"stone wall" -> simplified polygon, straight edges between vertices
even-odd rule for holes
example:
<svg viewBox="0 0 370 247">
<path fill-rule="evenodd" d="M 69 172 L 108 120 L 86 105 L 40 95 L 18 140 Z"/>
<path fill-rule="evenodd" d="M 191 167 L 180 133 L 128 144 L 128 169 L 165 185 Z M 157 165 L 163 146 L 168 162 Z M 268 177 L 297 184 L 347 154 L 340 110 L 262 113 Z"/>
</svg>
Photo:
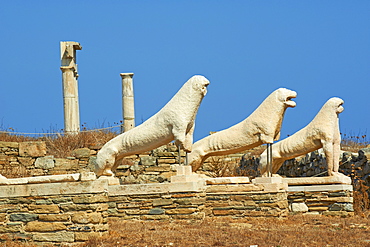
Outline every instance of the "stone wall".
<svg viewBox="0 0 370 247">
<path fill-rule="evenodd" d="M 0 186 L 1 190 L 0 195 L 0 240 L 31 241 L 42 244 L 51 243 L 55 244 L 62 243 L 82 242 L 87 241 L 90 236 L 100 236 L 108 231 L 108 205 L 109 199 L 107 193 L 103 191 L 108 185 L 107 181 L 95 181 L 93 182 L 61 183 L 14 185 Z"/>
</svg>

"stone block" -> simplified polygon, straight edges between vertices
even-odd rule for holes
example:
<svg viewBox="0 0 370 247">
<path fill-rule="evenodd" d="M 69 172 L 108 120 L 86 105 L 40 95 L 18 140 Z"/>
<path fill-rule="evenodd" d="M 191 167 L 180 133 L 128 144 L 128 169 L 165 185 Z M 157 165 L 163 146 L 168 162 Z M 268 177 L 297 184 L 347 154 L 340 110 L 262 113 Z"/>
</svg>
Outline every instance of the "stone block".
<svg viewBox="0 0 370 247">
<path fill-rule="evenodd" d="M 293 212 L 308 212 L 308 206 L 304 203 L 292 203 L 290 207 L 290 210 Z"/>
<path fill-rule="evenodd" d="M 33 239 L 34 241 L 43 242 L 74 242 L 75 240 L 75 234 L 72 232 L 57 232 L 53 233 L 36 233 L 33 235 Z"/>
<path fill-rule="evenodd" d="M 21 225 L 17 225 L 8 224 L 4 225 L 0 225 L 0 233 L 13 233 L 20 232 L 21 230 Z"/>
<path fill-rule="evenodd" d="M 73 160 L 69 159 L 59 158 L 55 158 L 55 168 L 59 169 L 60 170 L 77 170 L 79 168 L 78 164 L 78 160 L 76 159 Z"/>
<path fill-rule="evenodd" d="M 45 222 L 31 221 L 33 222 L 28 222 L 25 227 L 25 231 L 30 232 L 48 232 L 61 231 L 66 229 L 67 227 L 63 223 L 57 222 L 52 222 L 54 223 L 49 222 Z"/>
<path fill-rule="evenodd" d="M 84 224 L 92 223 L 94 224 L 101 223 L 103 220 L 101 213 L 91 213 L 83 212 L 80 212 L 72 214 L 71 219 L 73 223 Z"/>
<path fill-rule="evenodd" d="M 171 169 L 169 165 L 167 166 L 152 166 L 145 168 L 145 171 L 148 172 L 169 172 Z"/>
<path fill-rule="evenodd" d="M 165 213 L 165 210 L 161 208 L 154 208 L 149 210 L 149 215 L 160 215 Z"/>
<path fill-rule="evenodd" d="M 166 210 L 166 214 L 172 215 L 173 214 L 191 214 L 198 210 L 195 208 L 176 208 L 172 209 Z"/>
<path fill-rule="evenodd" d="M 18 157 L 18 160 L 22 165 L 27 166 L 32 166 L 34 164 L 35 160 L 35 159 L 28 157 Z"/>
<path fill-rule="evenodd" d="M 140 164 L 144 166 L 154 166 L 158 163 L 156 163 L 157 158 L 152 156 L 142 156 L 144 157 L 140 157 Z"/>
<path fill-rule="evenodd" d="M 49 170 L 48 169 L 54 168 L 54 157 L 52 156 L 46 156 L 44 157 L 40 157 L 36 159 L 35 163 L 35 167 L 37 168 Z"/>
<path fill-rule="evenodd" d="M 154 200 L 153 201 L 153 206 L 155 207 L 160 206 L 169 205 L 173 204 L 173 201 L 170 199 L 156 199 Z"/>
<path fill-rule="evenodd" d="M 70 219 L 70 214 L 40 214 L 39 217 L 39 221 L 54 222 L 68 222 Z"/>
<path fill-rule="evenodd" d="M 79 159 L 82 158 L 89 158 L 90 156 L 90 149 L 88 148 L 78 148 L 80 149 L 76 149 L 72 151 L 72 155 L 77 158 Z"/>
<path fill-rule="evenodd" d="M 25 213 L 15 213 L 10 215 L 10 221 L 18 221 L 27 222 L 34 221 L 38 219 L 38 215 L 37 214 Z"/>
<path fill-rule="evenodd" d="M 19 154 L 20 156 L 33 157 L 42 157 L 46 155 L 46 143 L 42 141 L 37 141 L 39 142 L 23 142 L 19 143 Z"/>
<path fill-rule="evenodd" d="M 59 206 L 57 205 L 29 205 L 28 208 L 31 211 L 38 214 L 42 214 L 44 213 L 48 214 L 55 213 L 59 213 L 60 211 Z"/>
<path fill-rule="evenodd" d="M 289 192 L 303 191 L 308 192 L 314 192 L 333 191 L 353 191 L 353 187 L 352 185 L 338 184 L 334 184 L 330 185 L 313 185 L 293 186 L 289 186 L 288 189 Z M 344 193 L 345 195 L 345 192 L 341 192 Z M 341 195 L 336 195 L 339 196 Z"/>
<path fill-rule="evenodd" d="M 109 200 L 108 196 L 106 195 L 99 194 L 97 195 L 83 195 L 77 196 L 72 199 L 73 202 L 77 204 L 86 204 L 97 203 L 108 202 Z"/>
<path fill-rule="evenodd" d="M 250 183 L 249 177 L 221 177 L 217 178 L 205 178 L 207 184 L 246 184 Z"/>
<path fill-rule="evenodd" d="M 0 148 L 7 148 L 18 149 L 19 147 L 19 143 L 17 142 L 8 142 L 0 141 Z"/>
<path fill-rule="evenodd" d="M 343 211 L 354 212 L 353 205 L 352 203 L 334 203 L 334 204 L 330 206 L 329 211 Z"/>
</svg>

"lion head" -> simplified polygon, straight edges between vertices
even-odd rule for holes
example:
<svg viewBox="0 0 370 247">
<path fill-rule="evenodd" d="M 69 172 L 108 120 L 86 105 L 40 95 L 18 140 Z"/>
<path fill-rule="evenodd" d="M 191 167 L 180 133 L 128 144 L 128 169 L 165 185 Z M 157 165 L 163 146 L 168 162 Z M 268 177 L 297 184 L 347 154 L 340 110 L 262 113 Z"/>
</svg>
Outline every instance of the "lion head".
<svg viewBox="0 0 370 247">
<path fill-rule="evenodd" d="M 328 100 L 326 104 L 327 104 L 334 109 L 337 114 L 338 114 L 344 111 L 344 107 L 342 106 L 344 103 L 344 102 L 341 98 L 335 97 L 333 97 Z"/>
<path fill-rule="evenodd" d="M 297 96 L 297 93 L 294 91 L 284 88 L 280 88 L 276 90 L 277 94 L 277 97 L 279 101 L 284 103 L 287 107 L 294 107 L 296 106 L 296 102 L 295 102 L 290 99 L 298 97 Z"/>
<path fill-rule="evenodd" d="M 207 92 L 207 86 L 211 83 L 203 76 L 199 75 L 195 75 L 189 80 L 192 80 L 192 88 L 196 91 L 200 91 L 203 96 L 205 96 Z"/>
</svg>

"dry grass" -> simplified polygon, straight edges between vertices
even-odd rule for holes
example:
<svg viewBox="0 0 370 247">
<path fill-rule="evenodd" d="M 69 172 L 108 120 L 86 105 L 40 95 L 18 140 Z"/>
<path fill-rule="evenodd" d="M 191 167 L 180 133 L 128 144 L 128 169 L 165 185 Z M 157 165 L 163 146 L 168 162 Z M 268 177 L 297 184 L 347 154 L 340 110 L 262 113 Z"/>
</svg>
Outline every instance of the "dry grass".
<svg viewBox="0 0 370 247">
<path fill-rule="evenodd" d="M 63 158 L 70 156 L 73 150 L 80 148 L 87 147 L 93 149 L 98 149 L 102 147 L 105 143 L 117 135 L 117 133 L 109 131 L 85 131 L 75 135 L 64 135 L 60 134 L 56 135 L 47 135 L 36 137 L 30 137 L 19 135 L 15 135 L 4 133 L 0 133 L 0 141 L 14 142 L 35 141 L 46 141 L 48 155 L 54 155 L 54 157 Z"/>
<path fill-rule="evenodd" d="M 122 220 L 112 221 L 109 234 L 100 238 L 93 238 L 81 246 L 98 247 L 129 246 L 243 246 L 258 245 L 259 247 L 270 246 L 370 246 L 370 222 L 369 218 L 354 217 L 346 218 L 315 216 L 289 216 L 286 218 L 254 218 L 234 219 L 228 218 L 212 219 L 208 219 L 201 221 L 180 221 L 162 222 L 150 221 L 152 222 Z"/>
</svg>

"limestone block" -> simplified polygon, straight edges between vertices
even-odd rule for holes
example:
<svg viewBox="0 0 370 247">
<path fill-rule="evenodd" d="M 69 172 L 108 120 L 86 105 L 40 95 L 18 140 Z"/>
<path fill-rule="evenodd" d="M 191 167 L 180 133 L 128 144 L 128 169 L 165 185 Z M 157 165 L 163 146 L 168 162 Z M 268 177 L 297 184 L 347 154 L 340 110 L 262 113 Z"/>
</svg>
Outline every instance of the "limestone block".
<svg viewBox="0 0 370 247">
<path fill-rule="evenodd" d="M 161 208 L 154 208 L 149 210 L 149 215 L 160 215 L 165 213 L 165 210 Z"/>
<path fill-rule="evenodd" d="M 296 186 L 289 186 L 288 189 L 289 192 L 304 191 L 308 192 L 327 191 L 342 191 L 340 190 L 347 191 L 353 191 L 353 186 L 351 185 L 333 184 L 335 185 L 314 185 Z"/>
<path fill-rule="evenodd" d="M 17 142 L 8 142 L 0 141 L 0 148 L 5 148 L 18 149 L 19 147 L 19 143 Z"/>
<path fill-rule="evenodd" d="M 140 219 L 145 220 L 167 220 L 171 217 L 167 215 L 142 215 Z"/>
<path fill-rule="evenodd" d="M 39 221 L 54 222 L 68 222 L 70 219 L 70 214 L 40 214 L 39 217 Z"/>
<path fill-rule="evenodd" d="M 176 209 L 172 209 L 166 210 L 166 214 L 172 215 L 173 214 L 191 214 L 197 211 L 197 209 L 195 208 L 174 208 Z"/>
<path fill-rule="evenodd" d="M 99 195 L 83 195 L 75 196 L 72 200 L 74 203 L 79 204 L 85 204 L 100 203 L 109 202 L 109 199 L 107 195 L 97 194 Z"/>
<path fill-rule="evenodd" d="M 304 203 L 292 203 L 290 207 L 290 210 L 293 212 L 308 212 L 308 206 Z"/>
<path fill-rule="evenodd" d="M 8 224 L 4 225 L 0 225 L 0 233 L 13 233 L 20 232 L 21 230 L 21 225 L 17 225 Z"/>
<path fill-rule="evenodd" d="M 44 176 L 32 177 L 26 178 L 29 184 L 48 183 L 67 182 L 74 182 L 79 180 L 80 176 L 79 172 L 74 174 L 66 174 L 56 175 Z"/>
<path fill-rule="evenodd" d="M 18 157 L 18 161 L 23 165 L 26 166 L 30 166 L 34 164 L 35 159 L 28 157 Z"/>
<path fill-rule="evenodd" d="M 66 232 L 62 231 L 64 232 L 46 233 L 36 233 L 33 235 L 33 239 L 34 241 L 43 242 L 73 242 L 75 241 L 75 237 L 73 232 Z"/>
<path fill-rule="evenodd" d="M 52 156 L 47 156 L 43 157 L 40 157 L 36 159 L 35 163 L 35 167 L 37 168 L 46 169 L 46 170 L 50 169 L 54 167 L 54 157 Z"/>
<path fill-rule="evenodd" d="M 52 222 L 54 223 L 49 222 L 45 222 L 31 221 L 33 222 L 28 222 L 25 227 L 25 231 L 32 232 L 49 232 L 65 230 L 67 227 L 63 223 L 57 222 Z"/>
<path fill-rule="evenodd" d="M 82 181 L 91 181 L 96 180 L 96 174 L 93 172 L 82 171 L 80 174 L 81 174 L 80 179 Z"/>
<path fill-rule="evenodd" d="M 323 177 L 308 177 L 288 178 L 283 178 L 283 181 L 289 185 L 311 185 L 330 184 L 351 184 L 351 178 L 342 174 L 340 175 L 329 176 Z"/>
<path fill-rule="evenodd" d="M 37 214 L 25 213 L 14 213 L 10 215 L 10 221 L 20 221 L 25 222 L 34 221 L 38 219 L 38 215 Z"/>
<path fill-rule="evenodd" d="M 90 156 L 90 149 L 88 148 L 78 148 L 80 149 L 76 149 L 72 151 L 72 155 L 77 158 L 79 159 L 82 158 L 89 158 Z"/>
<path fill-rule="evenodd" d="M 206 192 L 208 193 L 227 192 L 238 192 L 257 191 L 261 191 L 261 187 L 253 184 L 241 184 L 235 185 L 229 184 L 227 185 L 210 185 L 206 187 Z"/>
<path fill-rule="evenodd" d="M 178 160 L 174 158 L 161 158 L 157 160 L 157 163 L 160 164 L 173 164 L 178 163 Z"/>
<path fill-rule="evenodd" d="M 220 177 L 218 178 L 207 178 L 205 179 L 207 184 L 239 184 L 250 183 L 249 177 Z"/>
<path fill-rule="evenodd" d="M 334 204 L 330 206 L 329 211 L 343 211 L 354 212 L 353 205 L 352 203 L 334 203 Z"/>
<path fill-rule="evenodd" d="M 80 212 L 72 214 L 71 219 L 73 223 L 86 224 L 91 223 L 95 224 L 100 223 L 102 223 L 103 219 L 101 213 L 91 213 L 83 212 Z"/>
<path fill-rule="evenodd" d="M 42 157 L 46 155 L 46 143 L 42 141 L 37 141 L 39 142 L 23 142 L 19 143 L 19 154 L 20 156 L 35 157 Z"/>
<path fill-rule="evenodd" d="M 145 168 L 145 171 L 148 172 L 169 172 L 171 169 L 169 165 L 167 166 L 153 166 Z"/>
<path fill-rule="evenodd" d="M 108 181 L 108 185 L 119 185 L 120 183 L 120 182 L 119 178 L 114 177 L 110 176 L 100 176 L 98 180 L 104 180 Z"/>
<path fill-rule="evenodd" d="M 173 204 L 173 201 L 170 199 L 157 199 L 153 200 L 153 206 L 155 207 L 169 205 Z"/>
<path fill-rule="evenodd" d="M 29 204 L 28 209 L 34 213 L 59 213 L 60 211 L 58 205 L 30 205 Z"/>
<path fill-rule="evenodd" d="M 60 158 L 56 158 L 54 159 L 55 163 L 55 168 L 59 169 L 68 170 L 77 170 L 79 168 L 78 164 L 78 160 L 76 159 L 73 160 L 69 159 Z"/>
<path fill-rule="evenodd" d="M 140 161 L 141 165 L 146 166 L 155 166 L 156 164 L 156 157 L 150 156 L 142 156 L 144 157 L 140 157 Z"/>
</svg>

